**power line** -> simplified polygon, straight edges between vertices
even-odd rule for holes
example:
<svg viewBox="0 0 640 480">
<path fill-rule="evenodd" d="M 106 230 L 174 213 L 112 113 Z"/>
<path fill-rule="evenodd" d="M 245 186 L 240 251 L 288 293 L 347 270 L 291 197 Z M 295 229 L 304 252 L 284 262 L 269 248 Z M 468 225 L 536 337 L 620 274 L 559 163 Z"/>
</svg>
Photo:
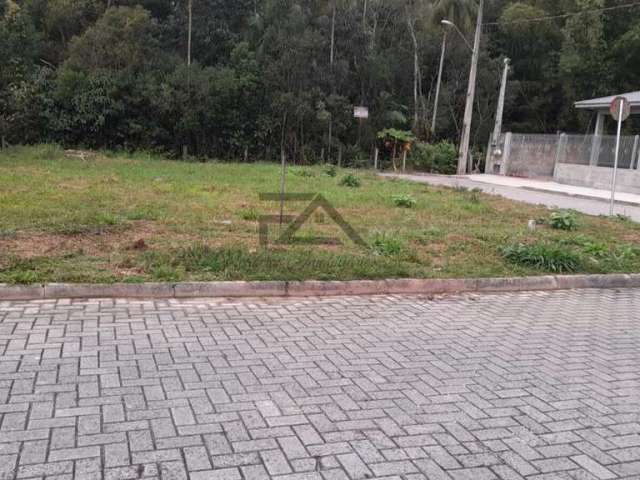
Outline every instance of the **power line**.
<svg viewBox="0 0 640 480">
<path fill-rule="evenodd" d="M 500 25 L 498 26 L 506 25 L 519 24 L 532 23 L 578 16 L 593 13 L 598 13 L 615 10 L 637 7 L 640 6 L 640 2 L 632 3 L 595 9 L 586 10 L 558 15 L 546 16 L 513 21 L 509 22 L 489 22 L 482 24 L 487 26 L 492 25 Z"/>
</svg>

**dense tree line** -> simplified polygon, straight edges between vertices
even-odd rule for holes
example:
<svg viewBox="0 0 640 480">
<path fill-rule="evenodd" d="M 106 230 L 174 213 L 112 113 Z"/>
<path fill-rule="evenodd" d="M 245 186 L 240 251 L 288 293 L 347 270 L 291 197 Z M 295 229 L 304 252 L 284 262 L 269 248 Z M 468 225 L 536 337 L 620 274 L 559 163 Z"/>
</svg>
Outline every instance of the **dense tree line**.
<svg viewBox="0 0 640 480">
<path fill-rule="evenodd" d="M 0 0 L 0 134 L 10 143 L 53 141 L 72 146 L 161 150 L 178 156 L 185 146 L 192 155 L 226 158 L 275 158 L 283 148 L 295 162 L 311 162 L 343 154 L 345 161 L 368 155 L 377 131 L 387 128 L 412 130 L 418 138 L 433 140 L 429 130 L 443 30 L 439 20 L 449 18 L 471 39 L 477 5 L 473 0 Z M 505 128 L 520 132 L 585 131 L 593 119 L 572 109 L 574 100 L 636 89 L 640 71 L 640 8 L 597 10 L 617 4 L 610 0 L 491 0 L 487 5 L 472 136 L 475 148 L 483 149 L 491 132 L 503 57 L 511 57 L 513 66 L 505 112 Z M 466 43 L 450 30 L 436 137 L 458 141 L 465 98 L 470 55 Z M 353 105 L 368 105 L 372 116 L 360 125 L 353 117 Z M 591 14 L 564 15 L 589 9 Z"/>
</svg>

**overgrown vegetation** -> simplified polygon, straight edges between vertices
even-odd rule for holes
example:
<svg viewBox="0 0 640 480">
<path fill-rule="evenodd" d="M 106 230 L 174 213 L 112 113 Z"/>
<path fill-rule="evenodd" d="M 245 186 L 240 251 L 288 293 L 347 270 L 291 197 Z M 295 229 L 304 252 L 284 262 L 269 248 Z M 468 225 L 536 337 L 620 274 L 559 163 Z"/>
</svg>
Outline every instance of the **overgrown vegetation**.
<svg viewBox="0 0 640 480">
<path fill-rule="evenodd" d="M 422 143 L 415 144 L 410 155 L 410 166 L 416 170 L 442 174 L 452 174 L 456 173 L 457 165 L 457 150 L 454 144 L 445 141 L 434 144 Z"/>
<path fill-rule="evenodd" d="M 337 180 L 355 172 L 335 167 L 336 178 L 328 176 L 322 166 L 289 169 L 286 182 L 288 192 L 321 193 L 369 245 L 367 249 L 354 244 L 323 210 L 315 211 L 297 234 L 292 245 L 275 245 L 281 231 L 277 223 L 269 226 L 269 248 L 260 247 L 257 220 L 261 215 L 278 215 L 278 202 L 259 201 L 259 193 L 279 192 L 281 168 L 273 164 L 192 163 L 171 161 L 147 153 L 127 154 L 64 151 L 52 144 L 35 147 L 16 147 L 0 152 L 0 282 L 25 283 L 51 281 L 84 282 L 273 279 L 334 279 L 420 277 L 451 278 L 526 275 L 559 272 L 640 272 L 640 225 L 633 222 L 577 214 L 578 231 L 557 230 L 543 224 L 533 232 L 526 227 L 530 218 L 549 218 L 550 211 L 465 189 L 445 189 L 397 180 L 383 180 L 368 172 L 359 172 L 361 188 L 344 188 Z M 296 215 L 305 209 L 305 202 L 286 202 L 285 215 Z M 413 208 L 398 208 L 392 198 L 411 204 Z M 314 245 L 317 238 L 336 239 L 324 245 Z M 508 245 L 515 246 L 506 257 L 502 249 Z"/>
<path fill-rule="evenodd" d="M 412 195 L 405 194 L 401 195 L 394 195 L 392 198 L 393 202 L 397 207 L 406 208 L 411 208 L 416 207 L 417 203 L 416 199 L 411 196 Z"/>
<path fill-rule="evenodd" d="M 353 188 L 357 188 L 361 186 L 362 182 L 358 176 L 354 174 L 350 173 L 346 175 L 340 180 L 339 185 L 348 187 Z"/>
<path fill-rule="evenodd" d="M 568 210 L 558 210 L 560 211 L 553 212 L 550 216 L 549 223 L 552 228 L 562 230 L 569 231 L 577 229 L 578 225 L 577 218 L 575 212 Z"/>
<path fill-rule="evenodd" d="M 55 141 L 69 146 L 165 152 L 178 158 L 186 147 L 187 158 L 279 159 L 281 148 L 294 163 L 336 162 L 342 151 L 341 166 L 352 166 L 369 157 L 380 130 L 399 135 L 411 131 L 418 140 L 457 142 L 465 101 L 469 51 L 459 35 L 450 35 L 435 137 L 427 133 L 432 113 L 443 18 L 453 21 L 467 37 L 473 37 L 475 2 L 434 2 L 399 0 L 336 1 L 330 0 L 199 0 L 195 2 L 146 0 L 0 0 L 0 137 L 13 144 Z M 576 0 L 564 2 L 530 2 L 499 0 L 485 10 L 485 22 L 492 26 L 483 33 L 472 136 L 476 149 L 485 149 L 493 123 L 502 59 L 509 56 L 513 63 L 505 109 L 505 130 L 524 132 L 586 131 L 592 119 L 588 114 L 579 114 L 573 107 L 574 100 L 635 90 L 640 66 L 640 24 L 637 7 L 602 11 L 603 2 Z M 413 154 L 417 166 L 445 173 L 451 170 L 450 162 L 420 143 Z M 368 106 L 370 118 L 357 127 L 353 120 L 353 105 Z M 188 49 L 189 5 L 193 6 L 190 53 Z M 585 15 L 565 15 L 586 10 L 597 10 Z M 546 21 L 527 21 L 543 17 L 555 17 Z"/>
<path fill-rule="evenodd" d="M 539 244 L 529 245 L 521 244 L 509 246 L 502 249 L 502 253 L 506 259 L 513 263 L 555 273 L 563 273 L 578 271 L 582 263 L 581 256 L 565 247 L 544 243 Z"/>
</svg>

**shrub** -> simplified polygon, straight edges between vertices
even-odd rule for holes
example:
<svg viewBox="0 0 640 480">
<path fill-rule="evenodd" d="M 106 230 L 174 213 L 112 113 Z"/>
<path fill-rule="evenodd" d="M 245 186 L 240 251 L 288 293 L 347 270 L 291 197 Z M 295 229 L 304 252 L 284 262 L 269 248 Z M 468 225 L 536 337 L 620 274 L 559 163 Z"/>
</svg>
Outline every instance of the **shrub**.
<svg viewBox="0 0 640 480">
<path fill-rule="evenodd" d="M 412 208 L 417 205 L 417 201 L 410 195 L 406 194 L 400 195 L 395 195 L 391 198 L 396 206 L 402 208 Z"/>
<path fill-rule="evenodd" d="M 457 151 L 455 146 L 448 142 L 444 141 L 436 144 L 416 143 L 412 150 L 410 158 L 410 163 L 414 169 L 433 173 L 450 174 L 456 173 L 457 167 Z"/>
<path fill-rule="evenodd" d="M 345 147 L 343 155 L 343 166 L 350 166 L 356 168 L 361 168 L 366 167 L 370 164 L 370 160 L 369 156 L 366 151 L 362 150 L 359 146 L 355 145 L 349 145 Z"/>
<path fill-rule="evenodd" d="M 337 175 L 337 169 L 335 165 L 328 165 L 325 170 L 324 172 L 327 176 L 332 177 L 336 177 Z"/>
<path fill-rule="evenodd" d="M 378 139 L 385 141 L 387 140 L 391 140 L 402 144 L 407 143 L 413 143 L 415 140 L 415 138 L 411 131 L 401 130 L 393 128 L 389 128 L 381 131 L 377 134 Z"/>
<path fill-rule="evenodd" d="M 552 228 L 562 230 L 569 231 L 577 229 L 577 218 L 574 212 L 567 210 L 559 210 L 551 214 L 549 223 Z"/>
<path fill-rule="evenodd" d="M 542 244 L 527 245 L 523 244 L 506 246 L 501 252 L 504 258 L 512 263 L 558 273 L 567 272 L 576 272 L 582 265 L 582 259 L 580 255 L 565 247 L 556 245 Z"/>
<path fill-rule="evenodd" d="M 383 256 L 396 256 L 401 254 L 404 249 L 404 245 L 402 241 L 383 232 L 377 232 L 375 235 L 371 244 L 374 252 Z"/>
<path fill-rule="evenodd" d="M 353 174 L 347 174 L 340 180 L 339 184 L 340 186 L 344 186 L 352 188 L 357 188 L 361 186 L 361 182 L 360 178 Z"/>
</svg>

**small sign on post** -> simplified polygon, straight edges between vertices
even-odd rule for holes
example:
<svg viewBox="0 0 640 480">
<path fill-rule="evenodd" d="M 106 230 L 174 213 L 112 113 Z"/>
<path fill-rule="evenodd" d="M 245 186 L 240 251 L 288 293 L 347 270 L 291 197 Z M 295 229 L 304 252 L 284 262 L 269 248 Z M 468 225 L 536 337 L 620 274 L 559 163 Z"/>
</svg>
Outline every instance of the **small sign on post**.
<svg viewBox="0 0 640 480">
<path fill-rule="evenodd" d="M 613 216 L 615 207 L 615 197 L 617 177 L 617 172 L 619 160 L 621 133 L 622 122 L 629 117 L 631 110 L 629 101 L 626 97 L 618 96 L 612 102 L 610 108 L 610 112 L 614 120 L 617 120 L 617 130 L 615 154 L 614 168 L 613 170 L 611 186 L 611 193 L 610 216 Z"/>
<path fill-rule="evenodd" d="M 369 117 L 369 111 L 367 107 L 361 106 L 357 106 L 355 107 L 354 108 L 354 117 L 360 119 L 368 119 Z"/>
<path fill-rule="evenodd" d="M 363 106 L 354 106 L 354 117 L 358 119 L 358 136 L 357 143 L 358 147 L 360 147 L 362 132 L 362 126 L 363 120 L 367 120 L 369 117 L 369 111 L 367 107 Z"/>
</svg>

